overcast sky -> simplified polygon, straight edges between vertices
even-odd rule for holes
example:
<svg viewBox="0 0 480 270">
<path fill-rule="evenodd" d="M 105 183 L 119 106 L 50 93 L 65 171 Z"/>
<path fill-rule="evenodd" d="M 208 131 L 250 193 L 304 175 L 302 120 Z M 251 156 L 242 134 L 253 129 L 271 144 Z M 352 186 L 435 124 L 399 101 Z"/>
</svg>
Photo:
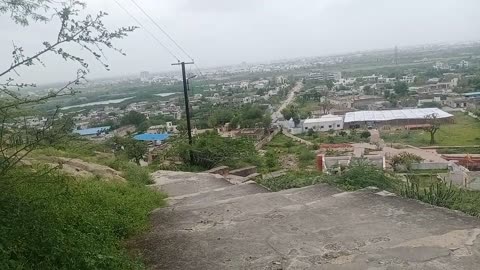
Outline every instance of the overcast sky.
<svg viewBox="0 0 480 270">
<path fill-rule="evenodd" d="M 354 51 L 431 43 L 480 40 L 480 25 L 478 19 L 480 0 L 135 0 L 193 57 L 200 67 L 206 67 L 249 62 L 257 62 L 306 56 L 315 56 Z M 107 72 L 98 65 L 92 67 L 91 78 L 136 74 L 142 70 L 155 71 L 172 70 L 170 64 L 177 61 L 162 48 L 142 28 L 115 44 L 126 52 L 127 56 L 111 53 L 106 54 L 112 71 Z M 0 14 L 0 71 L 9 65 L 12 47 L 12 41 L 25 47 L 26 53 L 34 52 L 44 40 L 52 40 L 58 31 L 58 24 L 36 25 L 25 28 L 11 23 L 8 16 Z M 73 77 L 75 69 L 51 57 L 45 57 L 46 68 L 35 67 L 20 71 L 23 80 L 41 83 L 67 80 Z M 86 0 L 88 5 L 87 12 L 102 10 L 110 14 L 106 23 L 113 28 L 121 25 L 137 25 L 113 0 Z M 182 59 L 187 60 L 168 40 L 129 0 L 117 0 Z"/>
</svg>

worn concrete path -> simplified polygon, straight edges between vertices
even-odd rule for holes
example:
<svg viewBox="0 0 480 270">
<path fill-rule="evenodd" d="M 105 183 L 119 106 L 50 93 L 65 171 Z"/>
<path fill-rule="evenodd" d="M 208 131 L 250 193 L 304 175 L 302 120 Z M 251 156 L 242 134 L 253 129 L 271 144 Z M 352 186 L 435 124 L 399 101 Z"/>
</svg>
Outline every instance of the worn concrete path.
<svg viewBox="0 0 480 270">
<path fill-rule="evenodd" d="M 144 253 L 149 268 L 154 269 L 360 269 L 449 269 L 480 269 L 480 220 L 461 213 L 405 199 L 377 190 L 365 190 L 353 192 L 344 192 L 324 184 L 272 193 L 268 192 L 251 182 L 241 185 L 220 187 L 210 176 L 186 174 L 184 178 L 194 182 L 213 182 L 211 191 L 194 190 L 189 194 L 174 195 L 171 206 L 156 211 L 152 214 L 153 230 L 132 241 L 130 246 Z M 182 183 L 181 174 L 170 174 L 174 179 L 168 181 L 164 173 L 156 173 L 160 188 L 167 183 L 170 190 L 174 182 Z"/>
</svg>

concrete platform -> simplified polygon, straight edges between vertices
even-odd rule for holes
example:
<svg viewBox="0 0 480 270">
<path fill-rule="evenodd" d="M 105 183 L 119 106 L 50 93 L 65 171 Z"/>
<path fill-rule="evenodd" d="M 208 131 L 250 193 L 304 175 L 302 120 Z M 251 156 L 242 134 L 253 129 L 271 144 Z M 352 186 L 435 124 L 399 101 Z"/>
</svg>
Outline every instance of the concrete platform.
<svg viewBox="0 0 480 270">
<path fill-rule="evenodd" d="M 273 193 L 256 192 L 249 194 L 243 193 L 229 199 L 225 192 L 218 197 L 214 195 L 216 191 L 202 195 L 196 194 L 194 200 L 155 211 L 151 217 L 154 226 L 151 231 L 130 242 L 130 247 L 143 253 L 148 266 L 153 269 L 435 269 L 480 269 L 480 223 L 479 219 L 446 209 L 435 207 L 373 190 L 365 190 L 353 192 L 343 192 L 325 184 Z M 233 186 L 231 191 L 242 187 Z M 203 196 L 205 200 L 198 201 Z"/>
</svg>

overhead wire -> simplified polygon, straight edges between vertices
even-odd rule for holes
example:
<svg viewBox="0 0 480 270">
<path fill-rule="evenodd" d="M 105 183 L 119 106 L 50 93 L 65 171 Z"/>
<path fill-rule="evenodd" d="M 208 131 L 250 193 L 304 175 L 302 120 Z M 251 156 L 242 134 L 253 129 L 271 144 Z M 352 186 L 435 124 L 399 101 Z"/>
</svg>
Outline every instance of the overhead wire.
<svg viewBox="0 0 480 270">
<path fill-rule="evenodd" d="M 129 11 L 124 6 L 120 4 L 118 0 L 114 0 L 118 6 L 122 9 L 144 30 L 162 47 L 173 57 L 178 61 L 176 62 L 181 62 L 179 58 L 166 46 L 151 32 Z"/>
<path fill-rule="evenodd" d="M 171 35 L 150 16 L 135 0 L 130 0 L 152 23 L 173 43 L 173 44 L 191 60 L 199 73 L 199 75 L 203 76 L 203 75 L 200 69 L 196 63 L 191 55 L 187 53 L 185 49 L 176 42 Z"/>
<path fill-rule="evenodd" d="M 129 0 L 151 21 L 151 22 L 174 44 L 180 50 L 191 60 L 194 61 L 192 57 L 172 38 L 151 16 L 134 0 Z"/>
</svg>

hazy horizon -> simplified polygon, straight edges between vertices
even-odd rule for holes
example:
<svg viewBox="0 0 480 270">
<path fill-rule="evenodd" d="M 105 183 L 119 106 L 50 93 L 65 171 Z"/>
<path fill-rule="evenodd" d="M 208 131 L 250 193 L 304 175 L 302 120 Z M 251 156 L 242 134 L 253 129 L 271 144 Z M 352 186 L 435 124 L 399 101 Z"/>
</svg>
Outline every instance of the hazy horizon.
<svg viewBox="0 0 480 270">
<path fill-rule="evenodd" d="M 480 31 L 476 23 L 476 15 L 480 9 L 480 2 L 472 0 L 456 1 L 451 0 L 401 1 L 391 1 L 369 0 L 365 1 L 343 0 L 304 1 L 268 0 L 223 1 L 219 0 L 198 1 L 188 0 L 164 0 L 160 1 L 146 0 L 136 0 L 195 60 L 200 67 L 207 68 L 239 64 L 244 61 L 248 63 L 264 63 L 277 60 L 322 56 L 372 50 L 428 44 L 465 42 L 480 40 Z M 128 55 L 124 57 L 113 52 L 107 52 L 107 61 L 111 68 L 110 73 L 90 59 L 92 66 L 89 78 L 93 79 L 134 75 L 143 70 L 154 72 L 167 72 L 176 69 L 170 65 L 177 61 L 162 48 L 142 29 L 138 29 L 128 37 L 116 43 L 117 47 L 122 48 Z M 12 23 L 8 15 L 3 14 L 0 19 L 4 33 L 0 47 L 0 63 L 11 63 L 12 42 L 24 47 L 27 55 L 41 48 L 41 42 L 53 39 L 58 29 L 58 23 L 36 24 L 26 28 Z M 47 84 L 73 79 L 76 68 L 55 57 L 48 56 L 43 59 L 47 67 L 36 66 L 20 70 L 20 81 Z M 94 1 L 86 0 L 88 6 L 85 12 L 92 13 L 102 10 L 110 13 L 105 23 L 112 29 L 120 26 L 137 25 L 113 0 Z M 129 0 L 117 0 L 124 6 L 180 58 L 182 54 Z M 76 48 L 72 48 L 71 52 L 85 53 Z M 189 61 L 186 56 L 182 60 Z"/>
</svg>

